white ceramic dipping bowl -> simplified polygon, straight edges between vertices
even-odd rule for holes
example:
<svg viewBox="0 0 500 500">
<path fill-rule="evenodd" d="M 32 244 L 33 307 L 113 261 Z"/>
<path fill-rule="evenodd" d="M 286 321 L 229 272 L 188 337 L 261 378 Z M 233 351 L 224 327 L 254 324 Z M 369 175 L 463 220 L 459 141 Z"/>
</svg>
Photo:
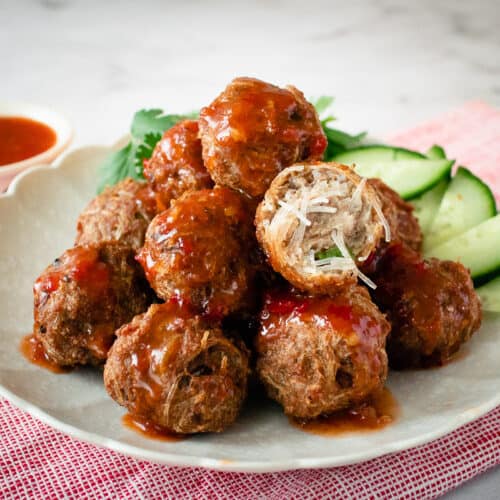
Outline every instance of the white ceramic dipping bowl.
<svg viewBox="0 0 500 500">
<path fill-rule="evenodd" d="M 19 102 L 0 101 L 0 117 L 13 116 L 27 118 L 44 123 L 54 130 L 56 134 L 56 140 L 53 146 L 41 153 L 21 161 L 6 165 L 0 166 L 0 192 L 5 191 L 14 177 L 29 167 L 36 165 L 49 164 L 66 149 L 72 139 L 73 133 L 71 126 L 65 118 L 51 109 L 31 104 Z"/>
</svg>

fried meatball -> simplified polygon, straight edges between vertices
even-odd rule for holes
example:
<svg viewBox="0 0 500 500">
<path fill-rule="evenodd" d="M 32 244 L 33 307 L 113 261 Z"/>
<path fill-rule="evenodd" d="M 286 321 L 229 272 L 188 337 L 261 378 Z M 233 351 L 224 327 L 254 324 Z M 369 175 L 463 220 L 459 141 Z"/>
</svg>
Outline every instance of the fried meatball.
<svg viewBox="0 0 500 500">
<path fill-rule="evenodd" d="M 161 298 L 166 299 L 177 297 L 192 304 L 198 311 L 214 317 L 221 317 L 242 307 L 246 301 L 254 278 L 254 267 L 250 261 L 255 245 L 251 214 L 247 209 L 242 197 L 229 189 L 216 187 L 212 190 L 204 190 L 187 193 L 173 203 L 170 208 L 155 217 L 148 229 L 144 248 L 138 253 L 138 258 L 152 287 Z"/>
<path fill-rule="evenodd" d="M 104 362 L 115 337 L 115 330 L 135 315 L 146 310 L 152 298 L 152 293 L 144 278 L 142 270 L 134 260 L 134 252 L 128 247 L 114 241 L 88 247 L 78 246 L 67 250 L 44 271 L 34 284 L 34 335 L 42 345 L 48 358 L 59 366 L 69 366 L 90 364 L 97 365 Z"/>
<path fill-rule="evenodd" d="M 245 399 L 248 373 L 248 353 L 244 347 L 239 347 L 224 337 L 219 327 L 208 323 L 174 301 L 170 301 L 163 304 L 153 304 L 147 312 L 136 317 L 117 331 L 117 339 L 110 352 L 104 371 L 105 387 L 112 398 L 131 412 L 171 431 L 184 434 L 222 431 L 234 422 Z"/>
<path fill-rule="evenodd" d="M 368 183 L 375 189 L 381 201 L 381 205 L 382 211 L 390 227 L 391 240 L 391 244 L 399 242 L 419 252 L 422 245 L 422 232 L 418 220 L 413 214 L 414 209 L 412 205 L 406 202 L 393 190 L 381 180 L 373 178 L 368 180 Z"/>
<path fill-rule="evenodd" d="M 267 295 L 261 317 L 261 328 L 256 340 L 257 360 L 257 371 L 267 390 L 269 396 L 279 402 L 287 415 L 307 419 L 334 412 L 363 401 L 373 393 L 383 387 L 387 374 L 387 358 L 384 346 L 390 327 L 384 316 L 371 301 L 368 293 L 364 287 L 356 286 L 351 289 L 343 289 L 336 297 L 304 297 L 292 292 L 271 293 Z"/>
<path fill-rule="evenodd" d="M 151 159 L 144 162 L 144 174 L 156 196 L 159 211 L 167 209 L 171 201 L 180 197 L 184 192 L 198 190 L 213 187 L 213 182 L 203 163 L 201 141 L 198 136 L 198 122 L 193 120 L 183 120 L 165 132 L 162 138 L 157 144 L 152 154 Z"/>
<path fill-rule="evenodd" d="M 423 260 L 418 253 L 402 245 L 394 245 L 389 248 L 377 265 L 377 272 L 372 276 L 378 287 L 371 293 L 375 302 L 387 315 L 393 327 L 387 343 L 387 350 L 391 367 L 399 369 L 430 366 L 442 364 L 461 347 L 481 325 L 481 306 L 468 270 L 458 262 L 442 261 L 437 259 Z"/>
<path fill-rule="evenodd" d="M 107 188 L 89 203 L 80 215 L 77 222 L 77 230 L 76 245 L 87 245 L 98 244 L 105 241 L 119 241 L 135 250 L 139 249 L 142 245 L 147 227 L 156 213 L 156 204 L 154 195 L 146 184 L 128 178 L 115 185 Z"/>
<path fill-rule="evenodd" d="M 208 106 L 201 110 L 199 122 L 205 165 L 216 183 L 241 191 L 252 197 L 261 198 L 275 176 L 284 168 L 296 162 L 308 159 L 321 159 L 327 144 L 318 116 L 313 106 L 306 101 L 302 93 L 291 85 L 284 89 L 253 78 L 237 78 L 230 83 L 222 93 Z"/>
<path fill-rule="evenodd" d="M 258 239 L 267 256 L 271 266 L 297 288 L 313 293 L 335 293 L 338 287 L 356 283 L 358 276 L 370 284 L 369 279 L 360 272 L 359 268 L 384 240 L 390 238 L 390 227 L 382 214 L 381 203 L 376 191 L 349 167 L 335 163 L 318 163 L 291 166 L 281 172 L 272 182 L 257 210 L 255 222 Z"/>
</svg>

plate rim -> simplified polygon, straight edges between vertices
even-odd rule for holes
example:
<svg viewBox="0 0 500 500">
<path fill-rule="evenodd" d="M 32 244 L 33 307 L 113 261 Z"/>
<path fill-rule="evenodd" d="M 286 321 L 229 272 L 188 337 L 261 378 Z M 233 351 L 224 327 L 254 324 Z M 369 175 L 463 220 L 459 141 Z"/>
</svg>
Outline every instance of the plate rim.
<svg viewBox="0 0 500 500">
<path fill-rule="evenodd" d="M 205 469 L 227 472 L 266 473 L 305 469 L 315 469 L 344 466 L 363 462 L 390 454 L 407 450 L 426 444 L 449 434 L 486 414 L 500 404 L 500 392 L 493 398 L 471 409 L 465 410 L 455 415 L 452 421 L 417 436 L 378 446 L 371 451 L 361 451 L 336 457 L 294 458 L 266 461 L 219 459 L 186 454 L 179 455 L 164 451 L 157 451 L 126 443 L 99 434 L 84 430 L 71 424 L 66 423 L 34 404 L 26 400 L 0 384 L 0 396 L 4 397 L 13 405 L 52 428 L 80 441 L 142 460 L 178 467 L 200 467 Z M 113 150 L 123 139 L 112 145 L 87 145 L 67 151 L 52 164 L 39 164 L 31 166 L 16 176 L 5 193 L 0 193 L 0 200 L 13 197 L 24 183 L 23 179 L 38 171 L 49 171 L 71 167 L 67 161 L 74 155 L 86 150 L 101 149 Z M 498 316 L 489 313 L 488 316 Z"/>
<path fill-rule="evenodd" d="M 361 463 L 390 454 L 409 450 L 436 440 L 457 430 L 467 424 L 483 416 L 500 404 L 500 395 L 480 405 L 456 415 L 452 424 L 445 424 L 428 432 L 390 444 L 381 445 L 372 452 L 358 452 L 338 457 L 306 458 L 299 458 L 264 462 L 249 460 L 242 460 L 220 459 L 190 455 L 179 455 L 163 451 L 156 451 L 125 443 L 80 428 L 66 423 L 51 415 L 36 405 L 18 396 L 4 386 L 0 384 L 0 394 L 16 407 L 25 411 L 33 417 L 52 428 L 80 441 L 94 445 L 100 448 L 108 449 L 138 459 L 166 465 L 182 467 L 197 467 L 225 472 L 267 473 L 306 469 L 316 469 L 337 467 Z M 334 439 L 334 437 L 325 437 L 325 439 Z"/>
</svg>

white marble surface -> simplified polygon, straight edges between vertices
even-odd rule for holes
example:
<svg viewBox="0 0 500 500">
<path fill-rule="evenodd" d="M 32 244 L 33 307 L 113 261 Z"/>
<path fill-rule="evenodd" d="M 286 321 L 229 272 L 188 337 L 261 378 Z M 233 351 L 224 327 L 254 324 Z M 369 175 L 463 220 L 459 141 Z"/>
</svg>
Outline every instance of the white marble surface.
<svg viewBox="0 0 500 500">
<path fill-rule="evenodd" d="M 0 89 L 2 98 L 27 100 L 56 107 L 67 114 L 77 130 L 76 144 L 110 142 L 126 130 L 132 113 L 140 107 L 154 106 L 177 111 L 189 110 L 209 102 L 234 75 L 254 75 L 279 83 L 292 82 L 310 96 L 327 93 L 337 97 L 336 112 L 343 126 L 353 131 L 365 128 L 378 135 L 414 124 L 471 99 L 481 99 L 500 106 L 499 22 L 499 0 L 453 1 L 429 0 L 414 2 L 388 0 L 370 1 L 265 1 L 152 1 L 0 0 Z"/>
<path fill-rule="evenodd" d="M 375 135 L 384 135 L 427 119 L 471 99 L 480 99 L 500 107 L 500 5 L 498 0 L 428 0 L 413 2 L 390 0 L 368 1 L 234 1 L 152 1 L 0 0 L 0 98 L 35 102 L 52 106 L 67 115 L 77 131 L 74 145 L 112 142 L 127 130 L 132 113 L 140 107 L 162 107 L 170 112 L 191 110 L 205 104 L 220 91 L 228 80 L 237 75 L 257 76 L 278 83 L 293 83 L 310 96 L 329 94 L 336 96 L 335 112 L 341 119 L 339 124 L 352 132 L 366 129 Z M 456 498 L 498 498 L 499 469 L 450 494 Z"/>
</svg>

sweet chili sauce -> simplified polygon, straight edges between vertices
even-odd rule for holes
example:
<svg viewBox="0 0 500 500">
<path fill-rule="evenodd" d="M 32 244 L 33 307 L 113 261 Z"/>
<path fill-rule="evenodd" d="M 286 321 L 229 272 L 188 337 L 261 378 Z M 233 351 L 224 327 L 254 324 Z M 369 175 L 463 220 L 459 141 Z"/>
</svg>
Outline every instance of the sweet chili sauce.
<svg viewBox="0 0 500 500">
<path fill-rule="evenodd" d="M 186 439 L 188 436 L 173 433 L 160 426 L 157 425 L 141 417 L 128 413 L 122 417 L 122 424 L 129 429 L 141 435 L 150 439 L 154 439 L 163 441 L 176 442 Z"/>
<path fill-rule="evenodd" d="M 310 420 L 300 420 L 290 418 L 290 423 L 295 427 L 301 430 L 312 434 L 329 437 L 341 435 L 345 433 L 360 432 L 366 432 L 380 430 L 393 422 L 399 416 L 399 407 L 394 397 L 388 388 L 384 388 L 365 402 L 353 408 L 339 411 L 331 415 Z"/>
<path fill-rule="evenodd" d="M 362 310 L 347 296 L 338 296 L 334 299 L 323 297 L 309 297 L 291 290 L 284 290 L 266 294 L 264 302 L 264 306 L 261 316 L 261 328 L 258 339 L 261 344 L 265 342 L 273 342 L 275 336 L 287 331 L 286 323 L 299 319 L 303 322 L 321 327 L 327 321 L 335 331 L 342 332 L 348 339 L 352 331 L 366 346 L 380 336 L 380 326 L 376 320 Z M 385 388 L 373 395 L 366 401 L 352 408 L 336 412 L 331 415 L 308 420 L 290 418 L 290 423 L 295 427 L 303 431 L 324 436 L 335 436 L 350 432 L 362 432 L 378 430 L 384 428 L 396 419 L 399 413 L 399 407 L 389 389 Z M 364 363 L 370 362 L 368 357 Z"/>
<path fill-rule="evenodd" d="M 49 359 L 42 345 L 36 337 L 32 334 L 28 334 L 22 338 L 19 348 L 22 355 L 31 363 L 57 374 L 68 373 L 72 369 L 60 367 Z"/>
<path fill-rule="evenodd" d="M 24 160 L 42 153 L 52 147 L 56 142 L 57 136 L 55 131 L 47 125 L 43 123 L 23 117 L 5 116 L 0 117 L 0 166 L 6 165 Z"/>
</svg>

